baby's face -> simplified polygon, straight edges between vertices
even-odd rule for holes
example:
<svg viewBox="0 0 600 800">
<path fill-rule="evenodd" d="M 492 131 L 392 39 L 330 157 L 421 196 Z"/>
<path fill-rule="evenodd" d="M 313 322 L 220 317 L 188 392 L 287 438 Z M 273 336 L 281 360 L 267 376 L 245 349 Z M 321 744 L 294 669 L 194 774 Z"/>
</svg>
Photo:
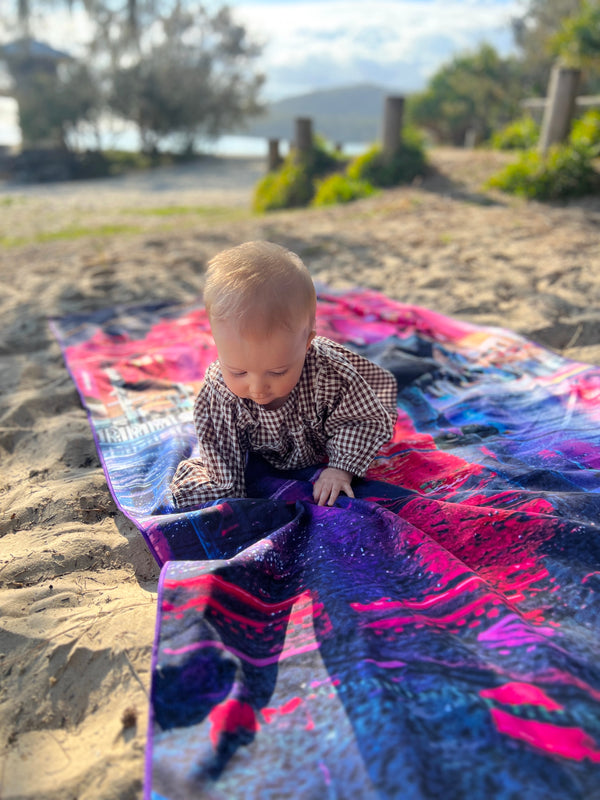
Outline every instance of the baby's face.
<svg viewBox="0 0 600 800">
<path fill-rule="evenodd" d="M 212 328 L 224 380 L 229 389 L 240 398 L 252 400 L 270 411 L 283 405 L 300 378 L 306 354 L 314 335 L 308 323 L 295 330 L 278 329 L 266 336 L 248 333 L 241 334 L 232 323 L 224 321 L 214 321 Z"/>
</svg>

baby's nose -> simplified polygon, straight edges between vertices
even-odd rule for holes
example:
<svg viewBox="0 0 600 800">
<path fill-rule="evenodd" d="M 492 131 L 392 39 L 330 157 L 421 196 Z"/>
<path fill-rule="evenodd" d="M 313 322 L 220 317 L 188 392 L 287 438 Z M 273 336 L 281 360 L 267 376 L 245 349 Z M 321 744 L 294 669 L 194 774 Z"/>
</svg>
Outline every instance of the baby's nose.
<svg viewBox="0 0 600 800">
<path fill-rule="evenodd" d="M 259 376 L 251 379 L 250 384 L 250 391 L 252 396 L 259 397 L 263 395 L 267 391 L 268 387 L 267 381 L 263 378 Z"/>
</svg>

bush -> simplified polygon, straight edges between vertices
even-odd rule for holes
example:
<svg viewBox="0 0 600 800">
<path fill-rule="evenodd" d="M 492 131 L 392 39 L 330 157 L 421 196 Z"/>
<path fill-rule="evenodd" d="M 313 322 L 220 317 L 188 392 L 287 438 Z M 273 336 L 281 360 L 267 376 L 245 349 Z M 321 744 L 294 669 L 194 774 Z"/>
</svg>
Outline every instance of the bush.
<svg viewBox="0 0 600 800">
<path fill-rule="evenodd" d="M 506 167 L 500 172 L 488 180 L 487 186 L 495 188 L 530 199 L 545 200 L 556 200 L 585 195 L 600 189 L 600 177 L 593 167 L 591 156 L 588 152 L 570 145 L 555 145 L 544 155 L 534 150 L 527 151 L 521 155 L 517 162 Z"/>
<path fill-rule="evenodd" d="M 345 203 L 369 196 L 375 192 L 375 188 L 368 182 L 360 180 L 355 180 L 341 174 L 333 174 L 326 178 L 318 184 L 316 193 L 311 205 L 318 206 L 332 205 L 339 203 Z"/>
<path fill-rule="evenodd" d="M 321 136 L 314 136 L 312 152 L 299 158 L 294 150 L 290 152 L 279 169 L 267 174 L 256 186 L 254 196 L 253 207 L 256 212 L 262 213 L 273 210 L 305 206 L 310 203 L 315 193 L 315 179 L 339 169 L 346 163 L 343 157 L 331 150 Z"/>
<path fill-rule="evenodd" d="M 403 136 L 401 145 L 391 159 L 385 159 L 380 147 L 376 146 L 350 163 L 344 176 L 341 172 L 346 163 L 346 159 L 329 148 L 321 137 L 315 137 L 312 152 L 299 159 L 294 151 L 290 152 L 281 167 L 265 176 L 255 187 L 253 209 L 260 213 L 279 209 L 306 206 L 311 202 L 317 191 L 317 178 L 325 176 L 331 176 L 318 184 L 318 199 L 314 205 L 323 205 L 349 201 L 372 194 L 375 186 L 387 187 L 410 182 L 419 175 L 424 174 L 426 167 L 424 148 L 419 134 L 407 131 Z"/>
<path fill-rule="evenodd" d="M 313 150 L 310 159 L 310 170 L 313 177 L 319 177 L 344 168 L 347 160 L 344 156 L 331 149 L 323 137 L 316 135 L 313 139 Z"/>
<path fill-rule="evenodd" d="M 532 117 L 527 116 L 513 122 L 502 129 L 493 134 L 490 141 L 491 145 L 494 149 L 504 150 L 527 149 L 534 147 L 539 139 L 539 126 Z"/>
<path fill-rule="evenodd" d="M 267 211 L 304 206 L 309 204 L 314 194 L 314 188 L 310 165 L 304 160 L 297 161 L 293 152 L 286 157 L 283 164 L 278 170 L 269 173 L 259 181 L 255 189 L 253 207 L 256 212 L 263 213 Z"/>
<path fill-rule="evenodd" d="M 347 168 L 347 176 L 353 181 L 365 181 L 377 187 L 389 187 L 412 182 L 416 177 L 424 174 L 426 170 L 426 160 L 423 145 L 403 135 L 403 140 L 395 154 L 387 160 L 380 145 L 375 145 L 366 152 L 355 159 Z"/>
<path fill-rule="evenodd" d="M 577 149 L 589 151 L 591 157 L 596 157 L 600 156 L 600 111 L 594 110 L 589 110 L 579 119 L 574 122 L 571 131 L 569 139 L 570 143 Z"/>
</svg>

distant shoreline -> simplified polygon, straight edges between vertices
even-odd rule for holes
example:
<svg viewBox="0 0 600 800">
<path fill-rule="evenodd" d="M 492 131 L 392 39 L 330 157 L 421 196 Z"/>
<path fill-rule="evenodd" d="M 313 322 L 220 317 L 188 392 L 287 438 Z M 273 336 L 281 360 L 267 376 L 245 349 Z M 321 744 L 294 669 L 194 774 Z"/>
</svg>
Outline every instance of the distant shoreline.
<svg viewBox="0 0 600 800">
<path fill-rule="evenodd" d="M 0 180 L 0 194 L 15 195 L 89 195 L 92 203 L 95 195 L 114 192 L 127 193 L 177 194 L 186 195 L 191 192 L 200 192 L 208 194 L 238 193 L 245 203 L 248 199 L 250 191 L 267 170 L 267 157 L 239 156 L 221 156 L 206 154 L 184 164 L 169 166 L 160 166 L 143 170 L 133 170 L 117 176 L 78 180 L 39 182 L 19 182 L 11 180 Z"/>
</svg>

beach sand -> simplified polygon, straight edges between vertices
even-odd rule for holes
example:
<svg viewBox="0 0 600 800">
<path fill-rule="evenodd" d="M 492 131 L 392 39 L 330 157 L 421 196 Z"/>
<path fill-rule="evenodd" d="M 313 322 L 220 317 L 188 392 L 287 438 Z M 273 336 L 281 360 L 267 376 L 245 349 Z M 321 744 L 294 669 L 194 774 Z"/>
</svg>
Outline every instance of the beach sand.
<svg viewBox="0 0 600 800">
<path fill-rule="evenodd" d="M 210 159 L 195 166 L 94 183 L 28 187 L 0 185 L 0 737 L 0 799 L 5 800 L 124 800 L 141 797 L 158 570 L 137 530 L 116 508 L 107 487 L 87 419 L 47 322 L 48 318 L 124 303 L 136 304 L 159 300 L 187 301 L 201 292 L 205 262 L 220 249 L 253 238 L 268 238 L 301 254 L 316 279 L 333 287 L 366 286 L 465 320 L 511 328 L 572 358 L 600 364 L 600 196 L 560 206 L 532 203 L 481 190 L 481 182 L 512 156 L 494 153 L 439 149 L 430 153 L 434 171 L 418 185 L 388 191 L 362 202 L 320 210 L 298 210 L 257 217 L 249 212 L 252 187 L 265 168 L 261 159 Z"/>
</svg>

